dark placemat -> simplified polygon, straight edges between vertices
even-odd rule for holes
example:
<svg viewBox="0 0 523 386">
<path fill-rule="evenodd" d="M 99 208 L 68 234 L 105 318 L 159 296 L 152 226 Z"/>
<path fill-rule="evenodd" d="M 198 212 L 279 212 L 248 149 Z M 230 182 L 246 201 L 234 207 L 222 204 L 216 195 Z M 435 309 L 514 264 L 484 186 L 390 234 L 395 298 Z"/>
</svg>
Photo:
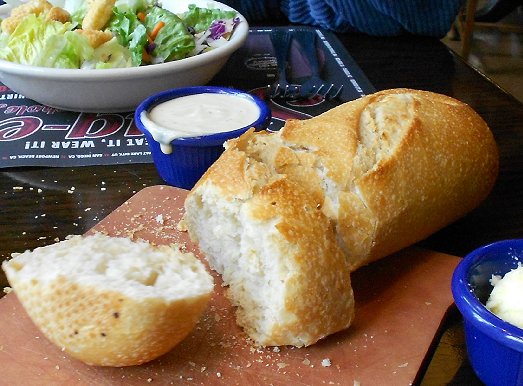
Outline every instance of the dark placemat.
<svg viewBox="0 0 523 386">
<path fill-rule="evenodd" d="M 251 28 L 246 44 L 233 55 L 219 74 L 209 84 L 232 87 L 248 91 L 265 99 L 270 106 L 273 116 L 269 130 L 278 130 L 288 118 L 303 119 L 320 114 L 339 104 L 373 92 L 374 88 L 356 63 L 333 33 L 308 27 Z M 64 111 L 39 104 L 19 94 L 0 84 L 0 167 L 45 166 L 63 167 L 139 163 L 148 163 L 152 161 L 146 140 L 134 124 L 133 112 L 95 114 Z M 338 87 L 343 85 L 342 93 L 335 99 L 314 98 L 304 102 L 289 102 L 274 100 L 267 97 L 267 87 L 277 79 L 277 67 L 270 35 L 275 28 L 288 30 L 296 36 L 313 30 L 316 34 L 322 78 Z M 298 39 L 293 39 L 290 50 L 288 79 L 295 83 L 302 83 L 310 74 L 308 63 Z"/>
</svg>

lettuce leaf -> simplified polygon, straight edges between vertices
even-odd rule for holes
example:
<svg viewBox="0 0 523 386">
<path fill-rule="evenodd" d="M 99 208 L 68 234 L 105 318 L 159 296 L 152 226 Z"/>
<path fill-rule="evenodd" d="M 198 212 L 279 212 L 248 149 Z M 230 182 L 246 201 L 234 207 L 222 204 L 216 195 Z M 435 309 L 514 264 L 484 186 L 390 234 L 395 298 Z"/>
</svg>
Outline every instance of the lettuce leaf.
<svg viewBox="0 0 523 386">
<path fill-rule="evenodd" d="M 54 5 L 60 6 L 69 12 L 70 16 L 71 16 L 71 20 L 75 26 L 81 25 L 82 22 L 87 12 L 88 1 L 82 0 L 64 0 L 63 5 L 55 4 Z"/>
<path fill-rule="evenodd" d="M 122 11 L 117 8 L 113 8 L 114 15 L 109 24 L 109 29 L 116 37 L 119 43 L 123 46 L 128 48 L 131 53 L 133 66 L 139 66 L 142 62 L 142 52 L 148 41 L 146 30 L 145 26 L 140 22 L 134 11 Z"/>
<path fill-rule="evenodd" d="M 99 69 L 116 68 L 131 67 L 132 63 L 131 54 L 129 50 L 118 43 L 117 39 L 114 38 L 109 41 L 101 45 L 94 50 L 93 58 L 94 68 Z M 84 63 L 81 68 L 86 68 L 86 63 Z"/>
<path fill-rule="evenodd" d="M 70 30 L 72 23 L 62 23 L 55 21 L 46 21 L 44 15 L 37 16 L 31 14 L 26 16 L 11 35 L 5 36 L 5 45 L 0 50 L 0 58 L 13 62 L 37 66 L 69 69 L 88 68 L 104 68 L 131 67 L 131 53 L 114 38 L 95 49 L 91 47 L 86 37 Z"/>
<path fill-rule="evenodd" d="M 38 16 L 31 14 L 24 18 L 13 32 L 5 40 L 5 44 L 0 51 L 0 58 L 10 61 L 25 64 L 33 65 L 37 57 L 44 51 L 52 52 L 51 48 L 45 45 L 60 45 L 56 38 L 51 38 L 58 35 L 63 38 L 64 34 L 69 31 L 72 27 L 70 23 L 62 23 L 55 21 L 45 21 L 44 16 Z"/>
<path fill-rule="evenodd" d="M 213 21 L 217 20 L 230 19 L 234 19 L 237 15 L 235 11 L 228 11 L 212 8 L 214 9 L 200 8 L 193 4 L 191 4 L 188 11 L 183 15 L 182 19 L 184 23 L 194 29 L 195 33 L 199 33 L 204 31 L 208 29 L 211 25 Z"/>
<path fill-rule="evenodd" d="M 89 44 L 87 38 L 75 32 L 69 31 L 62 35 L 52 35 L 47 38 L 42 49 L 35 57 L 31 64 L 36 66 L 60 68 L 79 69 L 85 58 L 92 57 L 94 50 Z"/>
<path fill-rule="evenodd" d="M 114 6 L 122 12 L 126 11 L 129 12 L 137 13 L 139 11 L 143 11 L 147 8 L 151 6 L 152 6 L 153 2 L 150 0 L 117 0 Z"/>
<path fill-rule="evenodd" d="M 164 27 L 160 30 L 154 41 L 155 47 L 153 51 L 153 55 L 155 59 L 155 63 L 180 59 L 187 57 L 195 47 L 194 37 L 188 31 L 187 27 L 177 15 L 167 10 L 157 7 L 153 7 L 149 12 L 145 20 L 145 25 L 148 32 L 151 32 L 157 24 L 161 21 L 165 23 Z"/>
</svg>

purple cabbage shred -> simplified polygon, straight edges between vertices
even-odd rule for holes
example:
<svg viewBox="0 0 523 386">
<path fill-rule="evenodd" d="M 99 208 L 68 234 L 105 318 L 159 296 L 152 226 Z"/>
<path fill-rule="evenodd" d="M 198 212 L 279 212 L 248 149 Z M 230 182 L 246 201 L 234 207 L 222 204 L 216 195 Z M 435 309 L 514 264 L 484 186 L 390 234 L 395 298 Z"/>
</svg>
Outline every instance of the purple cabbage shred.
<svg viewBox="0 0 523 386">
<path fill-rule="evenodd" d="M 215 20 L 217 21 L 213 21 L 209 28 L 210 34 L 210 38 L 214 40 L 216 40 L 220 38 L 226 31 L 226 25 L 224 21 L 222 20 Z"/>
<path fill-rule="evenodd" d="M 146 45 L 145 49 L 148 54 L 151 54 L 153 52 L 157 45 L 155 43 L 151 43 Z"/>
</svg>

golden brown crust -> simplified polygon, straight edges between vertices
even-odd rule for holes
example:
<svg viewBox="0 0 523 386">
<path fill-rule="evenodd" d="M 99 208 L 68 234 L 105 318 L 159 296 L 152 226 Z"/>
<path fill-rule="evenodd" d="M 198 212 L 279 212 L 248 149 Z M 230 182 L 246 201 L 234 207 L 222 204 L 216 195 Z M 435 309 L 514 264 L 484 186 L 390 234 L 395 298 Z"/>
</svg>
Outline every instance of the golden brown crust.
<svg viewBox="0 0 523 386">
<path fill-rule="evenodd" d="M 37 15 L 37 16 L 50 10 L 54 6 L 46 0 L 30 0 L 32 1 L 25 2 L 14 8 L 12 10 L 9 16 L 1 21 L 1 27 L 2 31 L 10 35 L 22 21 L 27 16 L 31 14 Z"/>
<path fill-rule="evenodd" d="M 115 4 L 116 0 L 91 0 L 88 5 L 86 14 L 82 21 L 82 29 L 87 30 L 102 30 L 110 19 L 112 15 L 112 10 Z"/>
<path fill-rule="evenodd" d="M 254 171 L 248 174 L 249 164 L 249 159 L 242 147 L 252 138 L 255 131 L 251 129 L 239 138 L 232 140 L 228 142 L 228 149 L 222 155 L 206 172 L 193 188 L 195 190 L 205 181 L 209 179 L 214 185 L 219 186 L 222 194 L 225 199 L 238 198 L 247 198 L 251 193 L 253 186 L 257 179 L 257 176 L 253 176 Z"/>
<path fill-rule="evenodd" d="M 289 317 L 275 326 L 267 335 L 254 331 L 244 320 L 250 310 L 238 309 L 238 321 L 258 344 L 266 346 L 291 344 L 297 346 L 309 345 L 328 335 L 348 327 L 352 321 L 354 314 L 354 301 L 350 278 L 350 270 L 344 255 L 337 245 L 331 223 L 316 205 L 300 187 L 287 178 L 283 178 L 262 187 L 249 203 L 249 209 L 254 221 L 267 221 L 271 219 L 279 219 L 275 226 L 284 240 L 278 244 L 282 250 L 281 255 L 292 274 L 287 278 L 284 302 L 284 308 Z"/>
<path fill-rule="evenodd" d="M 374 102 L 378 107 L 385 99 L 391 104 L 390 95 L 405 93 L 413 97 L 405 107 L 413 110 L 411 118 L 401 122 L 407 123 L 402 136 L 390 156 L 384 158 L 354 181 L 354 187 L 359 191 L 368 211 L 372 213 L 371 228 L 375 229 L 371 244 L 365 242 L 359 251 L 356 247 L 353 255 L 357 267 L 387 255 L 424 238 L 471 211 L 484 200 L 494 185 L 498 169 L 498 151 L 492 134 L 483 120 L 467 105 L 445 96 L 431 93 L 409 90 L 393 90 L 376 94 L 371 98 L 367 108 L 372 110 Z M 345 207 L 341 205 L 340 214 L 349 217 L 353 212 L 352 204 Z M 351 235 L 352 229 L 348 228 L 346 234 Z M 395 106 L 402 113 L 401 106 Z"/>
<path fill-rule="evenodd" d="M 291 166 L 276 162 L 272 166 L 278 173 L 282 173 L 297 181 L 318 199 L 318 205 L 323 205 L 327 215 L 337 221 L 339 232 L 354 269 L 398 250 L 424 238 L 473 210 L 488 195 L 497 177 L 499 157 L 495 141 L 485 122 L 468 105 L 446 96 L 418 90 L 395 89 L 380 92 L 337 107 L 319 116 L 303 121 L 289 120 L 280 134 L 282 150 L 299 147 L 311 150 L 307 154 L 315 157 L 315 162 L 298 162 Z M 325 174 L 336 186 L 337 192 L 334 198 L 340 204 L 337 213 L 332 213 L 324 184 L 318 183 L 318 165 L 325 169 Z"/>
<path fill-rule="evenodd" d="M 348 180 L 352 170 L 353 160 L 356 152 L 357 140 L 357 133 L 346 128 L 352 127 L 357 124 L 357 118 L 362 107 L 356 103 L 345 103 L 343 107 L 338 107 L 331 110 L 323 115 L 306 120 L 288 120 L 281 135 L 283 141 L 311 150 L 316 156 L 320 157 L 324 166 L 329 172 L 329 177 L 340 183 Z M 337 115 L 338 109 L 343 111 L 343 114 Z M 329 118 L 332 114 L 334 119 Z"/>
<path fill-rule="evenodd" d="M 29 283 L 18 283 L 12 275 L 9 280 L 18 298 L 33 321 L 41 330 L 48 339 L 73 357 L 91 365 L 119 367 L 142 364 L 163 355 L 185 338 L 194 327 L 206 306 L 211 294 L 194 298 L 167 302 L 161 298 L 136 300 L 119 292 L 101 291 L 95 287 L 87 286 L 72 282 L 62 275 L 50 283 L 35 282 Z"/>
<path fill-rule="evenodd" d="M 62 8 L 55 6 L 51 7 L 45 17 L 47 21 L 48 20 L 58 21 L 62 23 L 70 22 L 71 21 L 71 17 L 69 13 L 69 12 Z"/>
<path fill-rule="evenodd" d="M 109 30 L 105 31 L 96 30 L 80 29 L 76 29 L 75 32 L 85 37 L 91 47 L 96 48 L 109 41 L 113 38 L 112 34 Z"/>
</svg>

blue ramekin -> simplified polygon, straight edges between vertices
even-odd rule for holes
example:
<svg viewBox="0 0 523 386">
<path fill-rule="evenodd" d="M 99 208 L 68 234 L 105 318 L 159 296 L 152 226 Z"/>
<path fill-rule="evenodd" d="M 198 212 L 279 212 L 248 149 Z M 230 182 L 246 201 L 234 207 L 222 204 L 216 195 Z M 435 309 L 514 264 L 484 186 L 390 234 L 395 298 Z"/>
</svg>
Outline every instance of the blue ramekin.
<svg viewBox="0 0 523 386">
<path fill-rule="evenodd" d="M 270 123 L 271 117 L 271 111 L 264 101 L 257 97 L 246 92 L 231 88 L 208 86 L 191 87 L 171 89 L 153 95 L 144 100 L 137 108 L 134 115 L 136 125 L 146 138 L 156 167 L 160 176 L 167 184 L 190 190 L 205 172 L 218 158 L 224 150 L 223 145 L 225 141 L 238 137 L 252 127 L 257 131 L 266 129 Z M 208 93 L 229 94 L 248 99 L 259 107 L 259 117 L 250 124 L 232 131 L 203 136 L 199 136 L 175 139 L 171 143 L 173 150 L 171 154 L 166 154 L 161 150 L 160 145 L 152 136 L 141 120 L 141 114 L 148 111 L 157 104 L 176 98 L 201 93 Z"/>
<path fill-rule="evenodd" d="M 517 268 L 518 263 L 523 263 L 523 239 L 516 239 L 496 242 L 477 249 L 464 257 L 455 270 L 452 279 L 452 291 L 456 305 L 463 316 L 466 346 L 469 359 L 474 370 L 478 377 L 488 386 L 503 385 L 523 385 L 523 330 L 501 319 L 486 308 L 485 304 L 493 288 L 489 281 L 493 275 L 503 276 L 511 270 Z"/>
</svg>

